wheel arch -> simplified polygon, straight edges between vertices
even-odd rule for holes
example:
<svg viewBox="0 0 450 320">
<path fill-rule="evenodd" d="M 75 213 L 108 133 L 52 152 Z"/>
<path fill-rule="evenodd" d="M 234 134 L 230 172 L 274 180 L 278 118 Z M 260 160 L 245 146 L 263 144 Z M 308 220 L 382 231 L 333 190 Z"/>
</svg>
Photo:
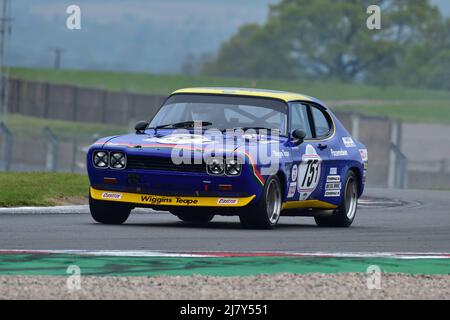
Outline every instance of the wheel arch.
<svg viewBox="0 0 450 320">
<path fill-rule="evenodd" d="M 356 176 L 358 192 L 358 197 L 361 197 L 363 191 L 362 186 L 363 186 L 362 182 L 362 178 L 363 176 L 360 168 L 353 166 L 349 168 L 348 171 L 352 171 Z"/>
<path fill-rule="evenodd" d="M 282 201 L 285 202 L 287 198 L 287 192 L 288 188 L 287 187 L 287 178 L 285 173 L 281 170 L 279 170 L 276 174 L 280 182 L 281 189 L 282 193 L 283 196 Z"/>
</svg>

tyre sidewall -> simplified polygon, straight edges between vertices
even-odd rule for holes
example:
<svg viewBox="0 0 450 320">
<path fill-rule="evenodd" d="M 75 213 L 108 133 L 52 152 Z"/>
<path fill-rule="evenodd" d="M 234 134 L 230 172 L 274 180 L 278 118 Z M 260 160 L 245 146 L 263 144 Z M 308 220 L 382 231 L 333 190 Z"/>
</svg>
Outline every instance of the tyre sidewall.
<svg viewBox="0 0 450 320">
<path fill-rule="evenodd" d="M 280 218 L 280 214 L 275 222 L 271 222 L 268 215 L 268 210 L 267 206 L 266 197 L 267 190 L 271 182 L 275 180 L 279 187 L 280 191 L 282 190 L 280 181 L 278 177 L 274 175 L 269 177 L 266 181 L 261 195 L 258 201 L 253 205 L 248 208 L 249 210 L 244 209 L 240 216 L 241 223 L 248 228 L 267 229 L 271 229 L 276 226 Z M 282 202 L 282 193 L 280 201 Z"/>
<path fill-rule="evenodd" d="M 131 212 L 132 208 L 128 205 L 121 203 L 116 202 L 104 201 L 93 199 L 90 195 L 89 200 L 89 205 L 92 218 L 97 222 L 105 224 L 123 224 L 128 218 Z"/>
<path fill-rule="evenodd" d="M 351 219 L 348 218 L 347 213 L 347 207 L 345 201 L 348 183 L 351 181 L 356 184 L 355 188 L 358 188 L 358 183 L 356 175 L 353 171 L 349 170 L 347 174 L 345 180 L 344 180 L 342 200 L 338 208 L 334 210 L 332 214 L 318 214 L 314 216 L 316 223 L 321 227 L 349 227 L 353 222 L 356 216 L 357 210 L 357 205 L 356 203 L 355 213 Z"/>
<path fill-rule="evenodd" d="M 348 209 L 346 201 L 345 202 L 346 197 L 346 193 L 349 191 L 348 184 L 351 183 L 355 184 L 354 188 L 355 186 L 357 189 L 357 183 L 356 176 L 354 172 L 350 170 L 347 174 L 345 181 L 344 188 L 344 195 L 343 195 L 341 204 L 338 208 L 335 213 L 339 218 L 339 219 L 344 226 L 351 225 L 354 220 L 356 216 L 357 211 L 357 207 L 356 205 L 355 212 L 350 220 L 348 217 L 347 214 Z M 351 193 L 351 188 L 350 191 Z"/>
</svg>

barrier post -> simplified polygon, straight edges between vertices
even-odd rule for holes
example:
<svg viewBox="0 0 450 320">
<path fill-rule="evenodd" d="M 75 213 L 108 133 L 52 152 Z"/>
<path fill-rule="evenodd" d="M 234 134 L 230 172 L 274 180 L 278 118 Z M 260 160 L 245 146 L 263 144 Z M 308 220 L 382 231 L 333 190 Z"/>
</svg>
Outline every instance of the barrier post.
<svg viewBox="0 0 450 320">
<path fill-rule="evenodd" d="M 58 139 L 54 133 L 47 127 L 43 129 L 45 137 L 47 141 L 47 145 L 46 166 L 46 171 L 55 172 L 57 171 L 58 152 L 58 148 L 59 144 Z"/>
<path fill-rule="evenodd" d="M 3 163 L 3 165 L 1 169 L 3 171 L 10 171 L 11 167 L 12 152 L 13 142 L 13 135 L 6 125 L 2 122 L 0 122 L 0 134 L 4 136 L 4 140 L 2 145 L 1 152 Z"/>
</svg>

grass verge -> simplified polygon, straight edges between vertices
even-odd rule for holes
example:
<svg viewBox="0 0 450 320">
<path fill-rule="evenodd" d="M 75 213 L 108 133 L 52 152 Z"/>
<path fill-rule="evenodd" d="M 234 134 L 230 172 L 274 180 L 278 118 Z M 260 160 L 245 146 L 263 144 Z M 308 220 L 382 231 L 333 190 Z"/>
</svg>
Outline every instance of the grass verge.
<svg viewBox="0 0 450 320">
<path fill-rule="evenodd" d="M 380 87 L 364 85 L 329 82 L 293 81 L 266 79 L 248 79 L 223 77 L 168 75 L 159 75 L 140 73 L 129 73 L 98 71 L 65 70 L 18 68 L 10 68 L 11 77 L 34 81 L 41 81 L 59 84 L 76 85 L 83 87 L 100 88 L 115 91 L 125 91 L 148 94 L 155 94 L 166 95 L 177 89 L 185 87 L 210 86 L 252 87 L 300 92 L 309 95 L 315 96 L 323 100 L 346 100 L 350 99 L 389 100 L 445 100 L 450 101 L 450 91 L 444 91 L 417 89 L 411 89 L 399 87 Z"/>
<path fill-rule="evenodd" d="M 266 79 L 248 79 L 224 77 L 191 76 L 175 75 L 159 75 L 140 73 L 108 72 L 104 71 L 59 70 L 49 69 L 11 68 L 10 73 L 12 77 L 33 81 L 38 81 L 117 91 L 124 91 L 145 94 L 169 95 L 174 90 L 184 87 L 209 86 L 252 87 L 299 92 L 316 97 L 322 100 L 332 102 L 339 102 L 335 109 L 357 111 L 369 115 L 375 115 L 384 116 L 410 122 L 423 122 L 445 124 L 450 124 L 450 91 L 443 91 L 394 87 L 380 87 L 364 85 L 327 82 L 293 81 Z M 80 124 L 56 120 L 52 125 L 58 130 L 67 134 L 81 133 L 107 135 L 126 131 L 126 128 L 89 124 Z M 24 119 L 17 118 L 18 123 Z M 14 122 L 14 117 L 9 121 Z"/>
<path fill-rule="evenodd" d="M 87 176 L 65 173 L 6 173 L 0 172 L 0 207 L 37 206 L 49 206 L 77 202 L 87 196 L 88 188 L 89 184 Z"/>
</svg>

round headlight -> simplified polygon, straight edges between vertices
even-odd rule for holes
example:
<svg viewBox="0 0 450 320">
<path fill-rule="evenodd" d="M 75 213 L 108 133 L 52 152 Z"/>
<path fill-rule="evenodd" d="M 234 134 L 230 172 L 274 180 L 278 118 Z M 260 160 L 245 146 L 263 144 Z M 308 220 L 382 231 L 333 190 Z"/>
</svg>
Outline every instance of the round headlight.
<svg viewBox="0 0 450 320">
<path fill-rule="evenodd" d="M 241 172 L 242 165 L 241 167 L 241 165 L 237 159 L 227 159 L 225 167 L 226 173 L 228 175 L 239 175 Z"/>
<path fill-rule="evenodd" d="M 104 168 L 108 166 L 108 154 L 107 152 L 99 151 L 94 153 L 93 162 L 94 162 L 94 166 L 101 168 Z"/>
<path fill-rule="evenodd" d="M 126 158 L 124 153 L 118 152 L 114 152 L 110 154 L 110 167 L 114 169 L 121 169 L 125 168 L 126 164 Z"/>
<path fill-rule="evenodd" d="M 210 160 L 207 166 L 208 172 L 211 174 L 216 175 L 220 175 L 224 173 L 224 167 L 223 160 L 221 159 L 213 159 L 211 160 Z"/>
</svg>

